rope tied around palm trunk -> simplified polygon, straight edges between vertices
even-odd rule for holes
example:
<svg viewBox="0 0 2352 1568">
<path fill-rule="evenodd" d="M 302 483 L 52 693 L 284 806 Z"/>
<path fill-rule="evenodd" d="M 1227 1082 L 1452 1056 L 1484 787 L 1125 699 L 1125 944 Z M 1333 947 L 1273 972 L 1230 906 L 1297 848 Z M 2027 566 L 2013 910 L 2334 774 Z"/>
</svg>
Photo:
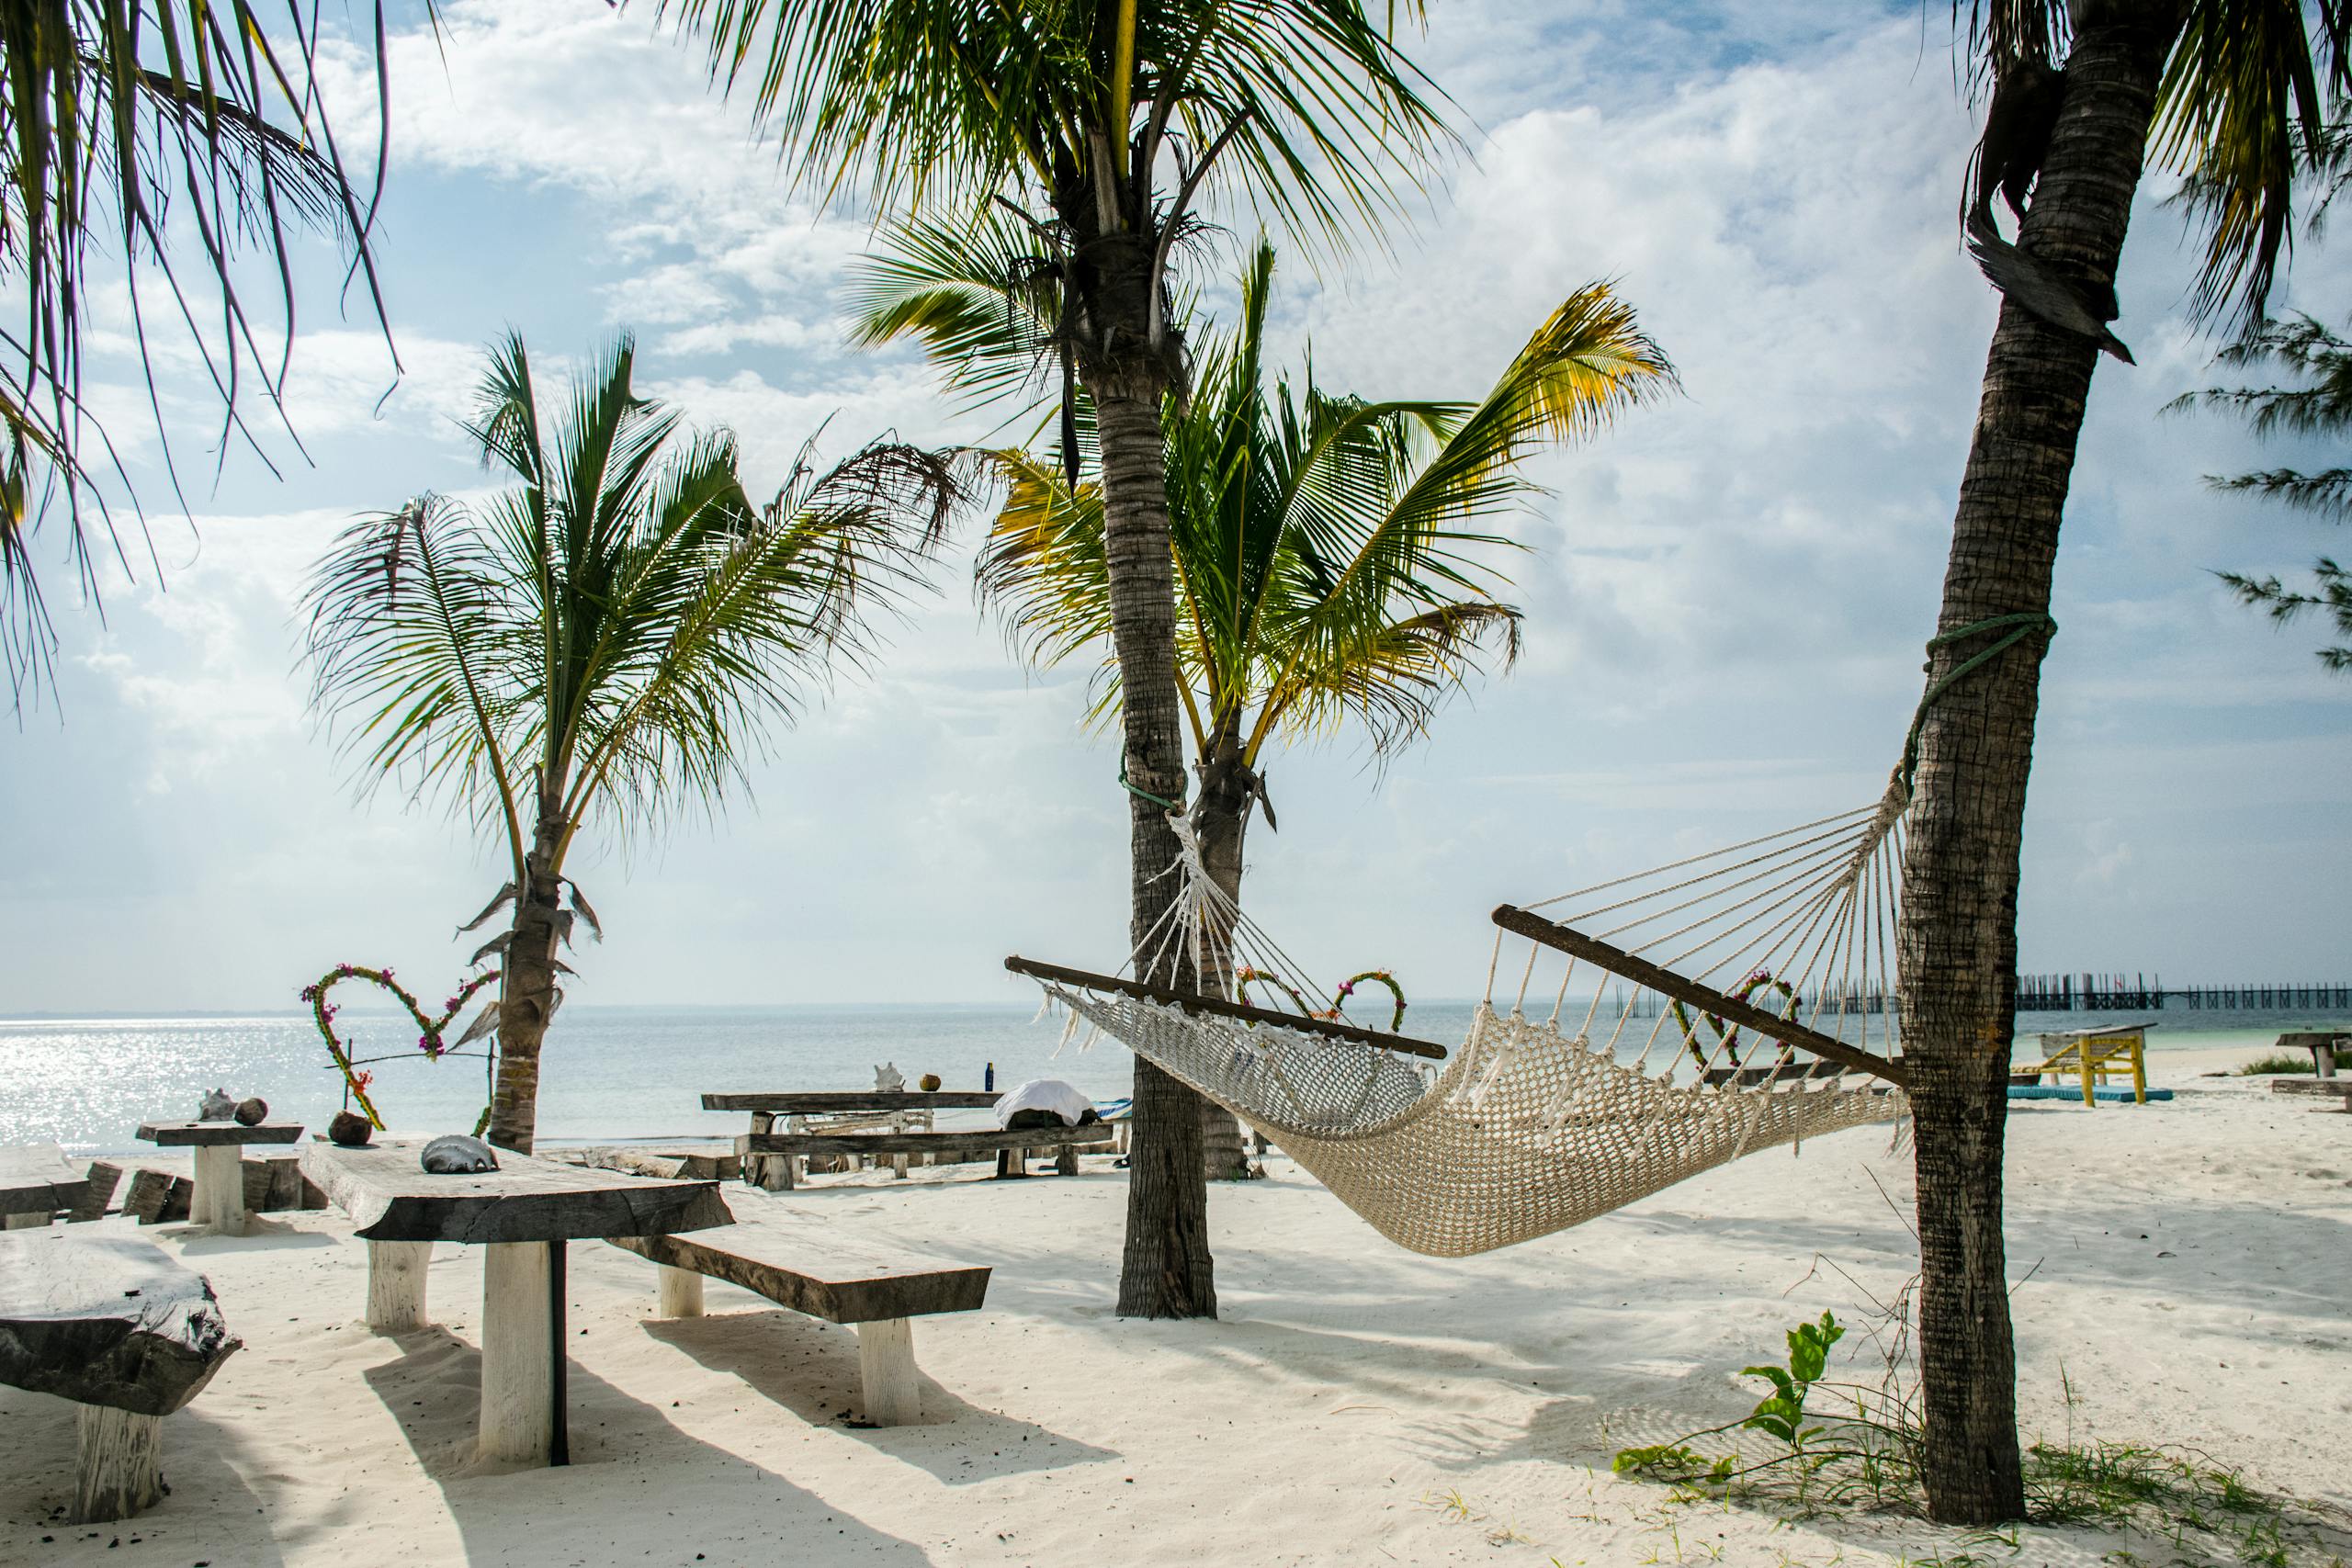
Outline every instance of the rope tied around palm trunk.
<svg viewBox="0 0 2352 1568">
<path fill-rule="evenodd" d="M 2012 628 L 2007 636 L 1962 661 L 1929 685 L 1920 700 L 1908 730 L 1897 774 L 1905 798 L 1909 795 L 1919 760 L 1919 743 L 1930 707 L 1951 687 L 2040 630 L 2046 640 L 2054 637 L 2058 627 L 2054 618 L 2042 612 L 2019 612 L 1983 619 L 1931 637 L 1925 646 L 1930 658 L 1922 671 L 1932 671 L 1932 656 L 1937 649 L 1977 635 L 2003 627 Z"/>
</svg>

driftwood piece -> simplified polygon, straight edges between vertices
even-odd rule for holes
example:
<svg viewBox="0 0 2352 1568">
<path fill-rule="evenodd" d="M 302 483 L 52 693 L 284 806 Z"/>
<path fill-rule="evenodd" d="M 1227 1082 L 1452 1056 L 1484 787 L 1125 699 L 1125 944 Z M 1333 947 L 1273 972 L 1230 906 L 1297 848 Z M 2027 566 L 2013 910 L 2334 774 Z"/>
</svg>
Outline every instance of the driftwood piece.
<svg viewBox="0 0 2352 1568">
<path fill-rule="evenodd" d="M 1116 1135 L 1109 1123 L 1099 1121 L 1074 1127 L 962 1130 L 844 1134 L 766 1133 L 739 1135 L 736 1141 L 739 1155 L 888 1155 L 946 1152 L 963 1155 L 982 1154 L 998 1150 L 1075 1146 L 1088 1149 L 1111 1144 Z"/>
<path fill-rule="evenodd" d="M 241 1343 L 229 1334 L 209 1281 L 178 1265 L 151 1243 L 59 1230 L 0 1236 L 0 1382 L 143 1416 L 161 1416 L 179 1409 L 198 1393 Z"/>
<path fill-rule="evenodd" d="M 1001 1097 L 1001 1091 L 888 1091 L 869 1089 L 852 1091 L 706 1093 L 700 1097 L 703 1110 L 727 1111 L 759 1111 L 775 1114 L 815 1114 L 863 1110 L 886 1111 L 971 1109 L 991 1109 Z"/>
<path fill-rule="evenodd" d="M 69 1161 L 56 1144 L 0 1146 L 0 1216 L 34 1215 L 45 1218 L 77 1207 L 86 1200 L 87 1172 Z"/>
<path fill-rule="evenodd" d="M 124 1213 L 136 1218 L 142 1225 L 186 1221 L 190 1217 L 194 1189 L 193 1178 L 158 1168 L 142 1166 L 133 1170 L 122 1207 Z"/>
<path fill-rule="evenodd" d="M 844 1237 L 819 1220 L 770 1215 L 689 1235 L 610 1237 L 611 1244 L 668 1267 L 733 1282 L 791 1309 L 836 1323 L 850 1324 L 978 1309 L 983 1303 L 991 1270 L 989 1266 L 944 1264 L 916 1252 Z"/>
<path fill-rule="evenodd" d="M 537 1242 L 695 1230 L 729 1224 L 732 1218 L 713 1182 L 670 1181 L 579 1168 L 504 1152 L 500 1171 L 459 1175 L 428 1175 L 418 1167 L 419 1145 L 393 1143 L 356 1149 L 312 1142 L 301 1151 L 302 1170 L 351 1218 L 361 1239 L 388 1241 L 448 1241 L 470 1244 Z"/>
<path fill-rule="evenodd" d="M 82 1200 L 74 1206 L 68 1216 L 70 1223 L 88 1223 L 103 1219 L 123 1175 L 123 1168 L 107 1161 L 92 1161 L 88 1168 L 85 1190 Z"/>
<path fill-rule="evenodd" d="M 198 1147 L 270 1144 L 292 1144 L 300 1141 L 303 1124 L 290 1122 L 266 1122 L 250 1126 L 232 1122 L 150 1122 L 141 1124 L 137 1133 L 139 1139 L 164 1147 Z"/>
</svg>

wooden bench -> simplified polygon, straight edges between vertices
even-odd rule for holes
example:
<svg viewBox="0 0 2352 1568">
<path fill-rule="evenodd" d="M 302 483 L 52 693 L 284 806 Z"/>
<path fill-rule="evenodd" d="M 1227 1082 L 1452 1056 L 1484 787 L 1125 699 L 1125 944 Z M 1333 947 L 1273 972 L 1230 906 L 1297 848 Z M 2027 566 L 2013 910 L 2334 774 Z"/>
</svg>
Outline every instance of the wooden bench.
<svg viewBox="0 0 2352 1568">
<path fill-rule="evenodd" d="M 160 1443 L 162 1418 L 188 1404 L 241 1344 L 228 1331 L 209 1284 L 145 1241 L 56 1230 L 0 1236 L 0 1382 L 78 1403 L 76 1480 L 71 1523 L 93 1523 L 127 1517 L 161 1497 Z"/>
<path fill-rule="evenodd" d="M 2274 1093 L 2334 1098 L 2343 1102 L 2339 1109 L 2346 1113 L 2352 1113 L 2352 1077 L 2338 1077 L 2326 1078 L 2273 1077 L 2270 1086 Z M 2323 1106 L 2314 1108 L 2324 1111 L 2330 1108 Z"/>
<path fill-rule="evenodd" d="M 2352 1049 L 2352 1035 L 2333 1032 L 2290 1032 L 2279 1034 L 2276 1044 L 2283 1050 L 2308 1050 L 2312 1059 L 2314 1073 L 2319 1077 L 2329 1078 L 2336 1076 L 2335 1053 L 2342 1049 Z"/>
<path fill-rule="evenodd" d="M 1111 1124 L 1099 1121 L 1082 1125 L 1009 1130 L 992 1128 L 928 1132 L 842 1134 L 754 1133 L 737 1136 L 736 1148 L 748 1171 L 755 1156 L 863 1155 L 899 1156 L 948 1154 L 961 1157 L 995 1152 L 1000 1155 L 999 1175 L 1010 1177 L 1028 1175 L 1022 1159 L 1030 1150 L 1060 1150 L 1062 1171 L 1074 1174 L 1078 1152 L 1098 1150 L 1114 1145 L 1117 1134 Z M 773 1190 L 789 1190 L 795 1184 L 790 1157 L 772 1162 Z"/>
<path fill-rule="evenodd" d="M 193 1192 L 190 1219 L 225 1235 L 242 1235 L 246 1222 L 245 1181 L 242 1149 L 248 1145 L 294 1144 L 300 1138 L 301 1123 L 269 1120 L 251 1126 L 233 1122 L 154 1122 L 142 1123 L 136 1136 L 163 1147 L 189 1147 L 193 1152 Z"/>
<path fill-rule="evenodd" d="M 78 1213 L 85 1206 L 89 1184 L 87 1168 L 77 1170 L 56 1144 L 0 1146 L 0 1221 L 7 1230 L 46 1228 L 60 1212 Z"/>
<path fill-rule="evenodd" d="M 866 1418 L 876 1427 L 912 1424 L 921 1416 L 911 1323 L 912 1317 L 981 1307 L 992 1269 L 986 1266 L 940 1264 L 910 1251 L 844 1237 L 816 1220 L 777 1214 L 688 1235 L 609 1237 L 610 1244 L 659 1264 L 658 1313 L 665 1318 L 703 1315 L 703 1278 L 717 1278 L 742 1287 L 797 1312 L 856 1328 Z"/>
</svg>

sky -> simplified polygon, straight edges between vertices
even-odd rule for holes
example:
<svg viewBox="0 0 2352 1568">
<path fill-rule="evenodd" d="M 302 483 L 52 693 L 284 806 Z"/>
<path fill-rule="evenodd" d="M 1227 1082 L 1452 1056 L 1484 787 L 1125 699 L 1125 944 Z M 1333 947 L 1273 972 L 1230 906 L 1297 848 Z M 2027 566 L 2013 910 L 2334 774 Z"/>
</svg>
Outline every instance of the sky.
<svg viewBox="0 0 2352 1568">
<path fill-rule="evenodd" d="M 1690 6 L 1448 0 L 1410 51 L 1452 97 L 1466 149 L 1387 240 L 1325 270 L 1285 257 L 1274 320 L 1291 361 L 1311 347 L 1319 381 L 1377 397 L 1476 397 L 1553 306 L 1589 279 L 1610 278 L 1679 368 L 1684 391 L 1531 468 L 1551 494 L 1508 523 L 1526 653 L 1442 712 L 1424 741 L 1383 764 L 1350 732 L 1267 759 L 1281 830 L 1252 830 L 1245 897 L 1254 917 L 1317 974 L 1386 965 L 1419 997 L 1477 995 L 1494 937 L 1485 913 L 1874 800 L 1912 715 L 1996 299 L 1959 248 L 1955 211 L 1973 128 L 1939 10 Z M 501 851 L 429 806 L 358 791 L 348 758 L 308 711 L 294 608 L 305 570 L 355 514 L 490 484 L 458 427 L 486 341 L 511 327 L 551 367 L 636 333 L 640 389 L 741 434 L 754 494 L 777 485 L 813 431 L 837 454 L 886 431 L 925 443 L 982 438 L 996 423 L 943 399 L 913 354 L 849 349 L 834 317 L 846 270 L 870 240 L 865 214 L 816 209 L 648 7 L 561 0 L 452 0 L 436 39 L 413 15 L 391 37 L 389 191 L 379 246 L 399 375 L 365 306 L 338 299 L 331 248 L 305 252 L 288 403 L 301 446 L 266 436 L 277 467 L 211 448 L 217 410 L 167 343 L 161 389 L 194 517 L 168 504 L 115 292 L 101 299 L 90 372 L 148 503 L 157 564 L 107 575 L 101 616 L 50 579 L 62 637 L 55 690 L 0 734 L 0 810 L 13 827 L 0 882 L 0 1015 L 273 1010 L 339 960 L 455 976 L 471 945 L 452 934 L 503 880 Z M 2185 318 L 2193 252 L 2155 179 L 2134 217 L 2117 325 L 2139 366 L 2100 363 L 2066 520 L 2027 828 L 2019 945 L 2026 971 L 2158 971 L 2174 984 L 2352 976 L 2344 873 L 2351 864 L 2352 684 L 2319 668 L 2315 627 L 2279 632 L 2229 600 L 2211 570 L 2292 570 L 2343 541 L 2326 526 L 2208 493 L 2200 477 L 2277 459 L 2226 423 L 2161 412 L 2210 377 L 2213 344 Z M 1000 965 L 1007 953 L 1109 970 L 1124 957 L 1126 834 L 1114 746 L 1083 726 L 1087 670 L 1023 671 L 969 592 L 970 519 L 934 592 L 912 604 L 876 671 L 821 694 L 718 811 L 650 833 L 592 828 L 573 860 L 609 939 L 575 958 L 574 1000 L 640 1004 L 1034 1000 Z M 2351 293 L 2341 254 L 2304 243 L 2284 303 L 2341 320 Z M 345 48 L 329 64 L 347 143 L 372 133 L 371 62 Z M 1229 211 L 1227 243 L 1201 261 L 1210 288 L 1253 231 Z"/>
</svg>

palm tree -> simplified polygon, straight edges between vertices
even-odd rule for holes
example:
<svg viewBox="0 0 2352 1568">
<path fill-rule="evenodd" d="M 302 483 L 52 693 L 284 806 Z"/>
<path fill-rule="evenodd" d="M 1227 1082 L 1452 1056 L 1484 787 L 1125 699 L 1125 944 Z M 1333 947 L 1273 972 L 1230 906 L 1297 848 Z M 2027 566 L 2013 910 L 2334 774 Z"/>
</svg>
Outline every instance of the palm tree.
<svg viewBox="0 0 2352 1568">
<path fill-rule="evenodd" d="M 19 705 L 49 678 L 56 640 L 31 540 L 52 506 L 64 511 L 66 557 L 85 596 L 96 603 L 99 563 L 109 555 L 128 572 L 135 542 L 118 527 L 98 473 L 127 482 L 105 428 L 82 398 L 85 313 L 109 291 L 90 263 L 124 285 L 169 475 L 173 456 L 148 355 L 151 331 L 186 332 L 223 406 L 220 444 L 253 439 L 243 422 L 249 389 L 277 406 L 291 346 L 294 302 L 290 231 L 306 227 L 337 235 L 381 322 L 369 232 L 375 203 L 349 180 L 313 70 L 322 36 L 298 11 L 268 19 L 252 0 L 64 1 L 0 8 L 0 172 L 6 194 L 0 218 L 0 284 L 16 303 L 20 325 L 0 335 L 0 659 Z M 257 245 L 273 269 L 285 343 L 274 355 L 263 348 L 266 321 L 251 310 L 240 285 L 243 255 Z"/>
<path fill-rule="evenodd" d="M 345 722 L 364 788 L 396 779 L 490 828 L 506 848 L 510 878 L 475 924 L 511 904 L 508 929 L 475 956 L 503 953 L 502 996 L 467 1037 L 498 1030 L 498 1066 L 488 1136 L 509 1149 L 531 1149 L 541 1045 L 561 998 L 558 948 L 580 919 L 601 937 L 597 918 L 565 873 L 569 851 L 591 820 L 647 830 L 681 807 L 715 807 L 778 720 L 790 721 L 812 684 L 870 654 L 869 615 L 895 604 L 944 530 L 961 491 L 951 457 L 881 440 L 820 471 L 805 446 L 786 487 L 763 508 L 747 498 L 731 434 L 682 433 L 679 415 L 632 390 L 633 346 L 623 337 L 556 411 L 543 411 L 523 341 L 511 335 L 492 348 L 470 430 L 489 463 L 522 481 L 476 507 L 430 493 L 345 530 L 305 591 L 314 710 Z"/>
<path fill-rule="evenodd" d="M 993 206 L 1013 212 L 1030 238 L 1030 266 L 1057 278 L 1066 308 L 1050 339 L 1064 380 L 1089 392 L 1098 429 L 1114 646 L 1121 671 L 1122 779 L 1130 791 L 1131 946 L 1139 946 L 1175 895 L 1166 872 L 1179 850 L 1166 813 L 1185 793 L 1161 420 L 1165 400 L 1184 390 L 1185 362 L 1170 265 L 1218 186 L 1250 200 L 1280 231 L 1310 243 L 1335 243 L 1351 218 L 1396 212 L 1392 191 L 1414 186 L 1443 131 L 1413 72 L 1360 0 L 662 0 L 661 13 L 706 38 L 713 77 L 751 87 L 753 110 L 794 152 L 802 174 L 828 187 L 860 180 L 879 212 L 940 213 L 965 225 Z M 1140 1058 L 1136 1063 L 1128 1216 L 1117 1311 L 1148 1317 L 1215 1315 L 1196 1095 Z M 1184 987 L 1197 980 L 1170 968 L 1143 977 Z"/>
<path fill-rule="evenodd" d="M 2218 363 L 2238 368 L 2267 367 L 2295 378 L 2288 386 L 2217 388 L 2174 400 L 2175 410 L 2197 403 L 2237 414 L 2257 436 L 2341 437 L 2352 431 L 2352 343 L 2308 314 L 2267 322 L 2222 352 Z M 2275 574 L 2260 578 L 2232 572 L 2216 573 L 2243 604 L 2263 609 L 2281 626 L 2316 610 L 2338 636 L 2352 641 L 2352 575 L 2330 558 L 2321 556 L 2312 568 L 2310 590 L 2287 587 Z M 2340 525 L 2352 515 L 2352 468 L 2337 465 L 2316 472 L 2278 468 L 2207 479 L 2218 491 L 2247 493 Z M 2316 650 L 2324 667 L 2339 673 L 2352 673 L 2352 646 L 2338 644 Z"/>
<path fill-rule="evenodd" d="M 1505 580 L 1487 559 L 1512 542 L 1470 526 L 1538 493 L 1516 466 L 1544 441 L 1589 434 L 1671 379 L 1671 368 L 1605 285 L 1592 285 L 1565 301 L 1529 340 L 1483 401 L 1369 400 L 1279 378 L 1269 387 L 1263 341 L 1275 253 L 1261 242 L 1242 276 L 1237 332 L 1200 351 L 1190 402 L 1170 419 L 1164 480 L 1170 513 L 1179 689 L 1200 789 L 1191 815 L 1209 874 L 1238 909 L 1247 824 L 1261 803 L 1272 822 L 1261 761 L 1266 748 L 1360 726 L 1383 759 L 1424 735 L 1438 707 L 1497 651 L 1507 665 L 1519 650 L 1521 612 L 1493 595 Z M 1102 486 L 1090 479 L 1074 485 L 1059 463 L 1017 451 L 997 455 L 1009 493 L 978 567 L 980 588 L 1033 667 L 1104 653 L 1112 636 Z M 886 302 L 885 320 L 921 319 L 953 331 L 956 300 L 912 291 Z M 1231 994 L 1231 931 L 1207 944 L 1204 989 Z M 1105 717 L 1121 698 L 1116 661 L 1106 662 L 1098 691 Z M 1239 1145 L 1219 1146 L 1212 1133 L 1209 1174 L 1230 1175 Z M 964 322 L 973 328 L 1017 318 L 1001 308 Z"/>
<path fill-rule="evenodd" d="M 1961 491 L 1916 753 L 1898 947 L 1905 977 L 1902 1031 L 1912 1075 L 1922 1274 L 1919 1302 L 1926 1484 L 1934 1517 L 1975 1525 L 2021 1517 L 2024 1504 L 2000 1202 L 2006 1077 L 2012 1032 L 2019 847 L 2059 530 L 2093 371 L 2102 349 L 2114 354 L 2115 278 L 2132 203 L 2151 148 L 2188 175 L 2208 243 L 2196 307 L 2207 320 L 2258 320 L 2289 227 L 2298 143 L 2316 144 L 2331 97 L 2346 87 L 2346 31 L 2352 7 L 2338 0 L 2310 6 L 2239 0 L 1977 0 L 1965 41 L 1993 95 L 1967 208 L 1973 248 L 2004 293 Z M 2014 245 L 1995 229 L 1991 198 L 1997 188 L 2021 215 Z"/>
</svg>

